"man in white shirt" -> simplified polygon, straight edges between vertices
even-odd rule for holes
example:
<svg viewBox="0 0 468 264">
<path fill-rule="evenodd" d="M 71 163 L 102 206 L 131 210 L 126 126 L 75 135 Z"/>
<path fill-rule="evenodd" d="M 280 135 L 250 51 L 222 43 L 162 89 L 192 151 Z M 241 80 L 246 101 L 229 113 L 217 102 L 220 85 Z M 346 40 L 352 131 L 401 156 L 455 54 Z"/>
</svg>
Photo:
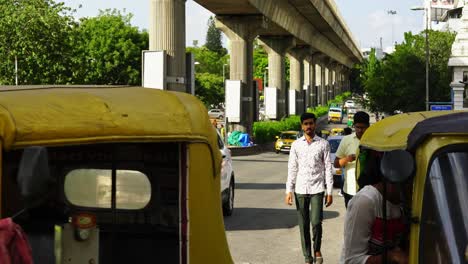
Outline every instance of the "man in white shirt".
<svg viewBox="0 0 468 264">
<path fill-rule="evenodd" d="M 301 127 L 304 132 L 304 136 L 293 142 L 290 151 L 288 166 L 288 178 L 286 184 L 286 193 L 285 202 L 289 205 L 293 204 L 293 191 L 298 215 L 298 219 L 301 237 L 302 250 L 305 258 L 305 263 L 313 263 L 315 256 L 315 263 L 320 264 L 324 262 L 320 251 L 322 235 L 323 203 L 325 187 L 326 185 L 326 207 L 330 206 L 333 202 L 332 195 L 333 180 L 332 171 L 332 165 L 330 159 L 330 147 L 328 141 L 321 138 L 315 135 L 316 121 L 315 115 L 311 113 L 305 113 L 301 115 Z M 312 224 L 313 236 L 313 243 L 314 255 L 312 255 L 311 249 L 310 226 L 310 222 Z"/>
<path fill-rule="evenodd" d="M 334 161 L 334 166 L 339 168 L 341 167 L 345 167 L 344 172 L 343 194 L 345 201 L 346 208 L 350 199 L 356 194 L 357 188 L 355 171 L 356 167 L 356 152 L 359 146 L 360 140 L 362 136 L 369 126 L 369 115 L 362 111 L 358 111 L 354 116 L 354 123 L 355 133 L 346 136 L 342 139 L 338 148 L 336 152 L 336 157 Z"/>
</svg>

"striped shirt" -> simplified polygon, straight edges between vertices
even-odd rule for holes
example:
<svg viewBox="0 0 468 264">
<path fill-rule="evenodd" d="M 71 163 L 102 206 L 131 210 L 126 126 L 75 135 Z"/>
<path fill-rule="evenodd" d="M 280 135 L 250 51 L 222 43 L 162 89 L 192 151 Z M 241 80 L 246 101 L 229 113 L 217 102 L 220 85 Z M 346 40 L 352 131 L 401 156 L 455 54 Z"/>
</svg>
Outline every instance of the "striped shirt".
<svg viewBox="0 0 468 264">
<path fill-rule="evenodd" d="M 326 183 L 327 194 L 332 195 L 333 180 L 332 171 L 332 164 L 330 160 L 330 147 L 328 141 L 315 135 L 312 141 L 309 144 L 304 136 L 294 141 L 291 147 L 288 164 L 288 176 L 286 184 L 286 193 L 293 192 L 293 191 L 299 194 L 314 194 L 322 192 L 325 190 L 325 185 Z"/>
</svg>

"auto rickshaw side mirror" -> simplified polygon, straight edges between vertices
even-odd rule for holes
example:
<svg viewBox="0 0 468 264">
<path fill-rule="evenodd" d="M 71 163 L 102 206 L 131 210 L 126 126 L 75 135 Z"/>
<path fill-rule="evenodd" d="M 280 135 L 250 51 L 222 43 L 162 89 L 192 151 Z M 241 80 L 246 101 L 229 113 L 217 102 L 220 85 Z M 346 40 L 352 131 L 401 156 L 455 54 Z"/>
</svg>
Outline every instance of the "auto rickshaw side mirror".
<svg viewBox="0 0 468 264">
<path fill-rule="evenodd" d="M 380 165 L 380 169 L 382 174 L 387 181 L 394 183 L 402 183 L 411 177 L 414 170 L 414 159 L 412 155 L 408 151 L 404 150 L 394 150 L 392 151 L 384 152 Z"/>
<path fill-rule="evenodd" d="M 49 192 L 51 185 L 55 183 L 55 181 L 52 177 L 49 170 L 48 157 L 47 149 L 44 147 L 33 146 L 24 149 L 19 166 L 17 180 L 21 195 L 24 199 L 26 208 L 31 208 L 39 206 L 47 199 L 47 193 Z"/>
</svg>

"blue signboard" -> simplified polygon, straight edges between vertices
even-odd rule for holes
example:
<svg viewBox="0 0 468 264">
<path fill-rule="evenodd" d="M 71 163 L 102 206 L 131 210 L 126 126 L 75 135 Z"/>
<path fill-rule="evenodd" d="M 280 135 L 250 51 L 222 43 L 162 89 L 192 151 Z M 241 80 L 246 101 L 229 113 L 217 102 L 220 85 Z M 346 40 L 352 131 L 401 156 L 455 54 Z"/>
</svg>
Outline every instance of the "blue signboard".
<svg viewBox="0 0 468 264">
<path fill-rule="evenodd" d="M 452 105 L 431 105 L 430 108 L 431 111 L 442 111 L 453 110 L 453 109 Z"/>
</svg>

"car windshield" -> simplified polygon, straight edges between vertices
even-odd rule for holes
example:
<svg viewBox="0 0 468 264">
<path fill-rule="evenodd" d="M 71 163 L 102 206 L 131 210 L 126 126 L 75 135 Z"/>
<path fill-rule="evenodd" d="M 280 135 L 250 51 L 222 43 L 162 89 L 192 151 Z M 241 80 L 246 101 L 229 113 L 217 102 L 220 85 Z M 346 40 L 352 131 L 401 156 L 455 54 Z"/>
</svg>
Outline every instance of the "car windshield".
<svg viewBox="0 0 468 264">
<path fill-rule="evenodd" d="M 341 110 L 337 109 L 330 109 L 330 112 L 334 112 L 341 113 Z"/>
<path fill-rule="evenodd" d="M 337 150 L 340 143 L 341 139 L 331 139 L 329 140 L 330 148 L 330 152 L 332 153 L 336 153 Z"/>
<path fill-rule="evenodd" d="M 283 139 L 287 139 L 296 140 L 297 138 L 297 134 L 289 134 L 283 133 L 285 134 L 281 134 L 280 138 Z"/>
</svg>

